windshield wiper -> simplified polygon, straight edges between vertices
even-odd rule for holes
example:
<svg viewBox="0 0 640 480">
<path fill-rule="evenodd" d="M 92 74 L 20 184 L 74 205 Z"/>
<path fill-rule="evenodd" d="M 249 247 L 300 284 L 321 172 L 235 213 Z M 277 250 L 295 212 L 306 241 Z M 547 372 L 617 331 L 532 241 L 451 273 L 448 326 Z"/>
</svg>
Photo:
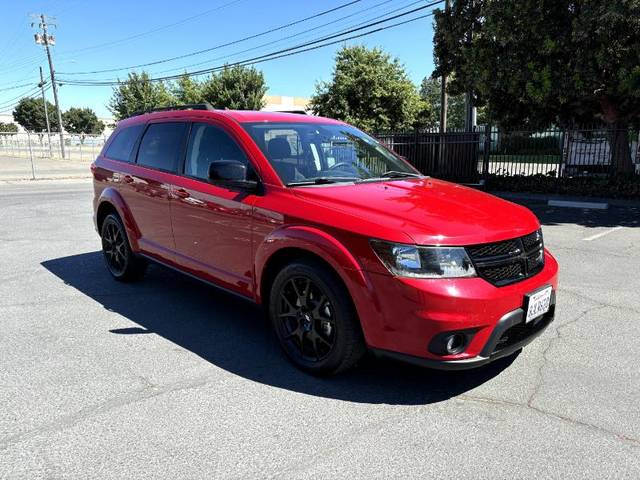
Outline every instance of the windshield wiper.
<svg viewBox="0 0 640 480">
<path fill-rule="evenodd" d="M 411 172 L 406 172 L 391 170 L 383 173 L 376 177 L 367 178 L 359 180 L 359 183 L 366 182 L 373 182 L 391 178 L 422 178 L 422 175 Z"/>
<path fill-rule="evenodd" d="M 359 179 L 352 177 L 318 177 L 311 179 L 302 181 L 290 182 L 285 185 L 288 187 L 296 186 L 315 185 L 320 185 L 337 183 L 342 182 L 353 182 Z"/>
<path fill-rule="evenodd" d="M 384 172 L 380 176 L 380 178 L 393 178 L 414 177 L 421 177 L 422 175 L 411 172 L 405 172 L 399 171 L 392 170 Z"/>
</svg>

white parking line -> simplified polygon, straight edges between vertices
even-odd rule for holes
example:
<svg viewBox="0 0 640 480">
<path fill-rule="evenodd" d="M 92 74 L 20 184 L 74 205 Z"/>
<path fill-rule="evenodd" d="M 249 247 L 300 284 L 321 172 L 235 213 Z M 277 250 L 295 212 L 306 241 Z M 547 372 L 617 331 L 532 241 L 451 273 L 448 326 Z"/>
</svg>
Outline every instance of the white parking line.
<svg viewBox="0 0 640 480">
<path fill-rule="evenodd" d="M 582 240 L 587 241 L 591 241 L 602 237 L 611 233 L 615 231 L 624 228 L 621 226 L 617 226 L 603 232 L 587 237 Z"/>
<path fill-rule="evenodd" d="M 548 205 L 551 206 L 572 208 L 591 209 L 596 209 L 603 210 L 608 209 L 608 203 L 585 202 L 573 201 L 552 200 L 548 200 Z"/>
</svg>

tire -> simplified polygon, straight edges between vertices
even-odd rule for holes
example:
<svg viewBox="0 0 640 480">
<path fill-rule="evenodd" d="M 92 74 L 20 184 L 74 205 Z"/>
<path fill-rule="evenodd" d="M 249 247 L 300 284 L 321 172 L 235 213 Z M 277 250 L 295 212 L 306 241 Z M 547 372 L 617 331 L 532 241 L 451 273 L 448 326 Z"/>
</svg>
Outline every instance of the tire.
<svg viewBox="0 0 640 480">
<path fill-rule="evenodd" d="M 134 281 L 142 278 L 146 270 L 147 263 L 132 252 L 126 233 L 126 231 L 119 217 L 115 214 L 109 214 L 103 221 L 101 229 L 102 246 L 103 256 L 107 269 L 114 279 L 124 282 Z"/>
<path fill-rule="evenodd" d="M 307 260 L 299 260 L 289 264 L 282 269 L 275 278 L 269 296 L 269 317 L 276 336 L 286 355 L 300 369 L 316 375 L 333 375 L 344 371 L 352 367 L 362 358 L 366 351 L 366 347 L 358 318 L 350 297 L 341 279 L 330 269 L 321 263 Z"/>
</svg>

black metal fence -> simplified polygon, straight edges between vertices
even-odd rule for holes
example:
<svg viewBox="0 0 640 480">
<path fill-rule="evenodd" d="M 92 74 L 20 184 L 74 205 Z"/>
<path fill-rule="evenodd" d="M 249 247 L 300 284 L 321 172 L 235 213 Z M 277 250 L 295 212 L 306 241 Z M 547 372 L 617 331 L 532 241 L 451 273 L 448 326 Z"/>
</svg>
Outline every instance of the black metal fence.
<svg viewBox="0 0 640 480">
<path fill-rule="evenodd" d="M 456 181 L 473 183 L 477 181 L 479 176 L 478 163 L 480 156 L 480 134 L 476 132 L 458 132 L 454 131 L 441 134 L 429 131 L 410 131 L 410 132 L 379 133 L 376 137 L 397 153 L 405 158 L 423 173 Z"/>
<path fill-rule="evenodd" d="M 620 172 L 640 175 L 640 163 L 639 134 L 638 130 L 618 130 L 601 127 L 552 128 L 542 131 L 513 130 L 507 131 L 489 126 L 480 126 L 472 132 L 452 131 L 441 134 L 435 131 L 415 131 L 387 132 L 376 134 L 377 138 L 405 158 L 425 174 L 462 183 L 479 183 L 489 177 L 518 177 L 540 175 L 551 178 L 599 177 L 610 176 Z"/>
</svg>

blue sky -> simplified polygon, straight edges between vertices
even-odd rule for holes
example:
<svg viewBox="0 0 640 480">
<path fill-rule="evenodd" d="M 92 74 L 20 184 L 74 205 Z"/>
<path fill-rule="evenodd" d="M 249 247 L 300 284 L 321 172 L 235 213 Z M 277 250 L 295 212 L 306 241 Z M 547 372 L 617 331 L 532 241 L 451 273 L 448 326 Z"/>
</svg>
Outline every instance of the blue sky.
<svg viewBox="0 0 640 480">
<path fill-rule="evenodd" d="M 69 73 L 122 67 L 159 60 L 215 46 L 274 28 L 349 2 L 349 0 L 227 0 L 155 1 L 29 0 L 14 1 L 4 0 L 0 20 L 0 113 L 6 111 L 20 94 L 31 92 L 38 80 L 38 65 L 48 71 L 44 49 L 34 43 L 30 13 L 41 13 L 56 16 L 57 28 L 52 29 L 57 43 L 53 50 L 54 62 L 59 79 L 108 79 L 126 77 L 127 70 L 79 76 Z M 316 19 L 238 44 L 195 56 L 146 68 L 153 75 L 164 75 L 183 72 L 186 66 L 198 63 L 200 68 L 241 60 L 309 41 L 344 29 L 402 7 L 408 6 L 397 14 L 427 4 L 413 0 L 361 0 L 352 5 Z M 314 92 L 316 81 L 330 79 L 334 56 L 340 44 L 256 65 L 264 73 L 271 95 L 309 96 Z M 416 84 L 433 71 L 432 16 L 411 23 L 348 42 L 380 47 L 399 58 Z M 63 111 L 71 106 L 91 107 L 101 116 L 110 115 L 106 107 L 113 88 L 64 85 L 59 89 Z M 398 19 L 394 22 L 425 14 L 427 10 Z M 300 33 L 314 27 L 319 27 L 312 32 Z M 267 46 L 259 47 L 266 42 L 277 42 Z M 246 53 L 238 53 L 247 49 L 255 49 Z M 299 33 L 296 38 L 284 38 Z"/>
</svg>

